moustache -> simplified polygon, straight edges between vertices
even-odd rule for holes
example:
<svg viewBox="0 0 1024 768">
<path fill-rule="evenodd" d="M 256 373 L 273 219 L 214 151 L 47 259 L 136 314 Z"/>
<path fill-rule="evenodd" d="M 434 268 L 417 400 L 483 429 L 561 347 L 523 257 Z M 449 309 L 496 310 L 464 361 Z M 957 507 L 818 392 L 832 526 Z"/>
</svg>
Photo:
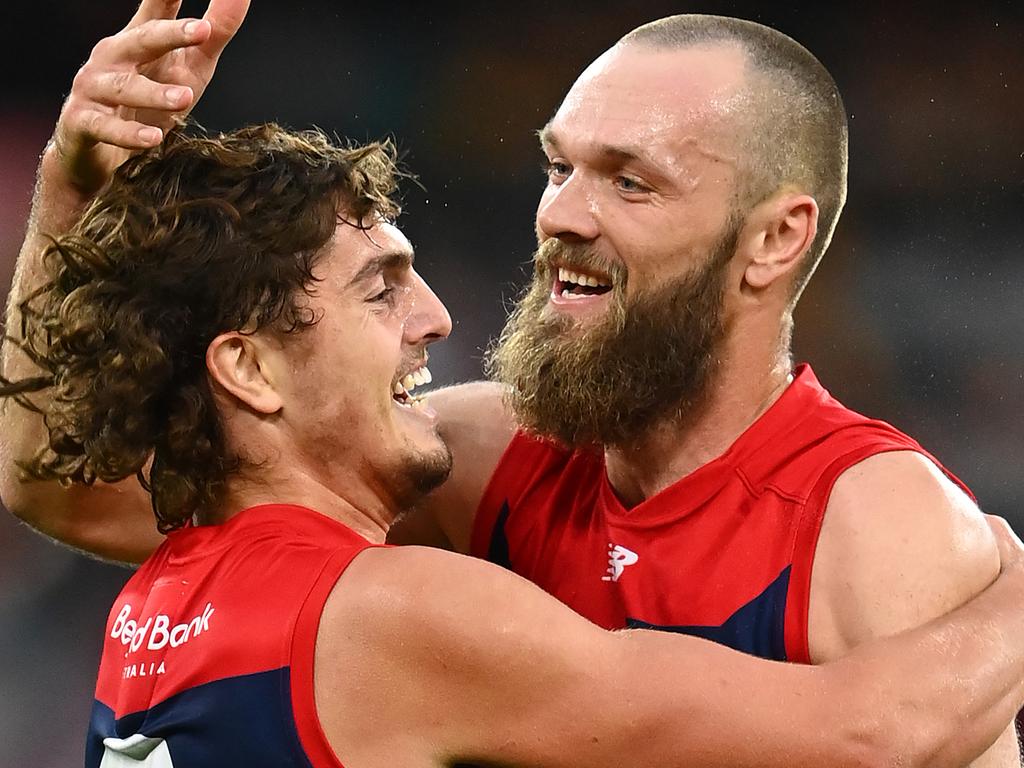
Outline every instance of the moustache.
<svg viewBox="0 0 1024 768">
<path fill-rule="evenodd" d="M 570 243 L 557 238 L 550 238 L 540 244 L 534 254 L 535 274 L 546 279 L 560 266 L 607 277 L 611 279 L 613 287 L 620 288 L 625 286 L 629 271 L 620 261 L 612 260 L 603 255 L 591 244 Z"/>
</svg>

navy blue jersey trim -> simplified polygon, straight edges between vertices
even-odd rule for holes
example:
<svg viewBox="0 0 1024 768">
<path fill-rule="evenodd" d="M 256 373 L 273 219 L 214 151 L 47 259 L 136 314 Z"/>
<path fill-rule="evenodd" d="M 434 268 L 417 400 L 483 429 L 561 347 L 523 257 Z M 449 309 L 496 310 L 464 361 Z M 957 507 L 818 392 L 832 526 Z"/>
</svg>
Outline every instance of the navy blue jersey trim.
<svg viewBox="0 0 1024 768">
<path fill-rule="evenodd" d="M 506 499 L 500 510 L 492 530 L 486 559 L 490 562 L 501 566 L 512 571 L 509 546 L 506 529 L 507 522 L 510 514 L 510 505 Z"/>
<path fill-rule="evenodd" d="M 723 624 L 716 626 L 694 625 L 657 625 L 635 618 L 626 617 L 626 627 L 679 633 L 704 638 L 749 654 L 772 660 L 788 661 L 785 646 L 785 613 L 791 566 L 787 566 L 773 582 L 759 595 L 732 614 Z"/>
<path fill-rule="evenodd" d="M 129 714 L 115 720 L 113 711 L 101 702 L 94 701 L 86 749 L 85 768 L 98 768 L 104 753 L 103 739 L 108 737 L 125 738 L 137 733 L 165 740 L 174 765 L 192 768 L 218 768 L 229 766 L 252 768 L 313 768 L 299 741 L 292 711 L 289 668 L 285 667 L 276 670 L 226 678 L 185 690 L 147 710 Z"/>
</svg>

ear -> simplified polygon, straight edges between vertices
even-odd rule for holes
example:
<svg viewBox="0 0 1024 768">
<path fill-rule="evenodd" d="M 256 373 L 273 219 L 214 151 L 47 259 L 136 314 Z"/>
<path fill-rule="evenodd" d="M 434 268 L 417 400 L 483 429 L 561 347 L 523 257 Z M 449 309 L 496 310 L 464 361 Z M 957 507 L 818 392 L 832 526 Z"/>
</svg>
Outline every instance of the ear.
<svg viewBox="0 0 1024 768">
<path fill-rule="evenodd" d="M 816 235 L 818 216 L 818 207 L 814 198 L 808 195 L 783 192 L 772 197 L 755 207 L 748 217 L 740 245 L 746 260 L 744 275 L 744 285 L 756 290 L 767 288 L 781 278 L 792 274 L 801 262 Z"/>
<path fill-rule="evenodd" d="M 256 335 L 230 332 L 217 336 L 207 348 L 206 363 L 210 375 L 225 390 L 257 413 L 268 415 L 281 411 L 283 402 L 267 370 L 265 356 L 270 352 Z"/>
</svg>

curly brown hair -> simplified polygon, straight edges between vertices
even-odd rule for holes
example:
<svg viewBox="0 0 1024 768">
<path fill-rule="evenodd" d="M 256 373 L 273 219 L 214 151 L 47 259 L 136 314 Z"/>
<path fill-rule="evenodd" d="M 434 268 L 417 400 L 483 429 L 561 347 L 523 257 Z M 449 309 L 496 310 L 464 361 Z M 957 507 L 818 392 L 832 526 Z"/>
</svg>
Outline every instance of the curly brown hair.
<svg viewBox="0 0 1024 768">
<path fill-rule="evenodd" d="M 226 478 L 241 465 L 225 444 L 207 377 L 205 354 L 209 343 L 220 333 L 274 327 L 288 333 L 302 331 L 318 319 L 298 298 L 313 288 L 318 258 L 340 221 L 365 229 L 378 217 L 393 221 L 400 211 L 393 198 L 400 173 L 391 141 L 339 148 L 319 131 L 293 132 L 268 123 L 209 138 L 196 130 L 175 129 L 161 146 L 125 162 L 67 235 L 53 240 L 44 255 L 48 282 L 20 303 L 21 337 L 6 340 L 19 345 L 44 372 L 40 377 L 0 383 L 0 393 L 42 413 L 49 439 L 21 469 L 30 477 L 66 483 L 116 482 L 135 474 L 150 493 L 161 533 L 183 525 L 196 511 L 215 502 Z M 45 390 L 46 403 L 35 408 L 24 393 Z M 143 470 L 152 456 L 148 479 Z"/>
</svg>

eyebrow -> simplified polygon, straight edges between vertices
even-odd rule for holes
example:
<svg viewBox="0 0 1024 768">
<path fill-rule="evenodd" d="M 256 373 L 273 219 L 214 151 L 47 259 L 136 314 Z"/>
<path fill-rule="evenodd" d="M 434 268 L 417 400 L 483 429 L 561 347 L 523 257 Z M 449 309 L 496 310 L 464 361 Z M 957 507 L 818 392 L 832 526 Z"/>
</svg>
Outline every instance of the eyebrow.
<svg viewBox="0 0 1024 768">
<path fill-rule="evenodd" d="M 551 146 L 557 148 L 558 143 L 553 134 L 553 131 L 551 127 L 551 123 L 549 122 L 536 132 L 538 137 L 542 144 Z"/>
<path fill-rule="evenodd" d="M 365 263 L 351 280 L 349 285 L 354 285 L 370 278 L 390 268 L 403 267 L 411 267 L 414 261 L 414 255 L 412 251 L 401 250 L 388 252 L 375 256 Z"/>
<path fill-rule="evenodd" d="M 639 147 L 630 146 L 600 145 L 597 150 L 599 155 L 607 159 L 611 159 L 621 163 L 628 162 L 638 162 L 658 169 L 658 164 L 649 154 Z M 542 144 L 548 146 L 557 151 L 560 147 L 550 122 L 536 132 Z"/>
</svg>

